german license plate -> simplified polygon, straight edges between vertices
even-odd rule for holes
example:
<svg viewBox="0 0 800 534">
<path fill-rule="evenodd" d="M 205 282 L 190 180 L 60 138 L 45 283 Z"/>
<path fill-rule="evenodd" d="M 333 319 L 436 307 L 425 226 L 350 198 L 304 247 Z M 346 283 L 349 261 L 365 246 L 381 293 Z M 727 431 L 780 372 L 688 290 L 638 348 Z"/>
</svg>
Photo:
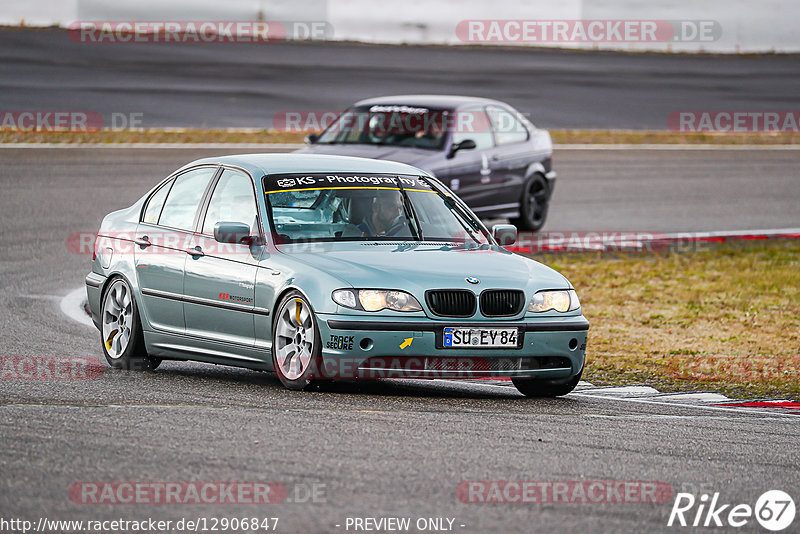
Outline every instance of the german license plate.
<svg viewBox="0 0 800 534">
<path fill-rule="evenodd" d="M 468 347 L 477 348 L 496 348 L 500 347 L 511 348 L 516 348 L 518 344 L 518 332 L 517 328 L 474 328 L 444 327 L 443 346 L 446 348 L 464 348 Z"/>
</svg>

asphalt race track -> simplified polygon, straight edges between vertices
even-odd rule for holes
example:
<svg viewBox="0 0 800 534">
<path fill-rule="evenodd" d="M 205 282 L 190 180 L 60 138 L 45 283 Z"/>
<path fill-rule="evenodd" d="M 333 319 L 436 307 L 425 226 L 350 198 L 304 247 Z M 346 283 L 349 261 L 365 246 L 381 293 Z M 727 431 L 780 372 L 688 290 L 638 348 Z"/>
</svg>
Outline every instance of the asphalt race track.
<svg viewBox="0 0 800 534">
<path fill-rule="evenodd" d="M 502 99 L 527 114 L 535 124 L 548 128 L 666 129 L 670 112 L 697 110 L 755 111 L 796 109 L 800 92 L 800 56 L 740 56 L 635 54 L 528 49 L 506 49 L 461 47 L 373 46 L 348 43 L 197 44 L 153 43 L 75 43 L 61 30 L 25 31 L 0 28 L 0 110 L 79 110 L 100 112 L 109 122 L 111 113 L 141 113 L 142 127 L 184 126 L 209 127 L 269 127 L 278 112 L 340 110 L 358 99 L 386 94 L 425 93 L 477 95 Z"/>
<path fill-rule="evenodd" d="M 407 381 L 341 384 L 322 392 L 300 393 L 284 390 L 271 375 L 205 364 L 167 362 L 154 373 L 131 373 L 106 369 L 98 378 L 83 380 L 0 380 L 1 511 L 26 519 L 102 519 L 280 517 L 278 532 L 344 532 L 347 517 L 450 517 L 457 532 L 611 532 L 676 531 L 666 526 L 672 499 L 656 504 L 468 504 L 457 499 L 456 488 L 462 482 L 480 480 L 567 481 L 571 480 L 662 481 L 678 491 L 720 493 L 721 502 L 751 504 L 766 490 L 778 488 L 797 496 L 797 417 L 714 410 L 682 404 L 629 402 L 604 397 L 589 387 L 557 400 L 527 400 L 510 387 L 484 382 Z M 0 148 L 0 324 L 3 357 L 101 357 L 98 332 L 63 315 L 58 306 L 63 296 L 82 285 L 90 257 L 69 251 L 66 238 L 76 232 L 94 232 L 103 214 L 131 203 L 151 184 L 185 162 L 223 150 L 83 148 L 24 149 Z M 548 229 L 647 229 L 664 231 L 761 228 L 798 226 L 796 169 L 800 152 L 792 151 L 560 151 L 555 160 L 560 176 Z M 68 491 L 72 484 L 90 481 L 274 481 L 288 487 L 290 502 L 272 505 L 85 505 L 71 501 Z M 314 502 L 300 502 L 314 483 L 320 491 Z M 751 523 L 743 532 L 761 528 Z"/>
</svg>

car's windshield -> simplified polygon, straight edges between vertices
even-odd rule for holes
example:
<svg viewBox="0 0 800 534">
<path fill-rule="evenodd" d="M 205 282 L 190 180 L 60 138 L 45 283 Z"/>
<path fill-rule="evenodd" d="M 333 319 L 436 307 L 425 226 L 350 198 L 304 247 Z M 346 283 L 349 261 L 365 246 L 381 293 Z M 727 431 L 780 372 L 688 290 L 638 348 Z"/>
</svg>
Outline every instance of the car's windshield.
<svg viewBox="0 0 800 534">
<path fill-rule="evenodd" d="M 444 147 L 446 134 L 456 115 L 450 110 L 400 105 L 374 105 L 354 107 L 343 113 L 320 137 L 317 143 L 330 144 L 364 144 L 412 147 L 435 150 L 440 150 Z"/>
<path fill-rule="evenodd" d="M 447 193 L 439 190 L 435 184 L 425 178 L 408 175 L 332 173 L 270 175 L 263 179 L 269 215 L 278 244 L 308 241 L 370 241 L 381 240 L 436 241 L 487 244 L 489 240 L 484 227 Z"/>
</svg>

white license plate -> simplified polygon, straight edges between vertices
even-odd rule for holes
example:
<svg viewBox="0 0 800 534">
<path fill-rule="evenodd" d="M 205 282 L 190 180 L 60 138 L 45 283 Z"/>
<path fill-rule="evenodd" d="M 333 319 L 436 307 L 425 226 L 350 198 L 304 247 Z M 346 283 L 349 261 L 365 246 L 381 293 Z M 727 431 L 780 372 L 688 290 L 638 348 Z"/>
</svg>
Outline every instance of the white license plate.
<svg viewBox="0 0 800 534">
<path fill-rule="evenodd" d="M 443 344 L 445 348 L 469 347 L 478 348 L 495 348 L 499 347 L 514 348 L 518 347 L 518 332 L 517 328 L 470 328 L 444 327 Z"/>
</svg>

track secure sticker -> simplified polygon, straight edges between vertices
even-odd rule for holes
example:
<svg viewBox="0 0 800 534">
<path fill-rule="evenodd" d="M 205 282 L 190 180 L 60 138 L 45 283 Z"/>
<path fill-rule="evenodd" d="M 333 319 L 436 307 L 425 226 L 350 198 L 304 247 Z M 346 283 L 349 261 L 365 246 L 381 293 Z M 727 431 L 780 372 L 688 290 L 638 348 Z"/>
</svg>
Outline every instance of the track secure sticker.
<svg viewBox="0 0 800 534">
<path fill-rule="evenodd" d="M 326 345 L 326 348 L 330 349 L 345 350 L 352 350 L 354 343 L 354 336 L 331 335 L 329 340 Z"/>
</svg>

